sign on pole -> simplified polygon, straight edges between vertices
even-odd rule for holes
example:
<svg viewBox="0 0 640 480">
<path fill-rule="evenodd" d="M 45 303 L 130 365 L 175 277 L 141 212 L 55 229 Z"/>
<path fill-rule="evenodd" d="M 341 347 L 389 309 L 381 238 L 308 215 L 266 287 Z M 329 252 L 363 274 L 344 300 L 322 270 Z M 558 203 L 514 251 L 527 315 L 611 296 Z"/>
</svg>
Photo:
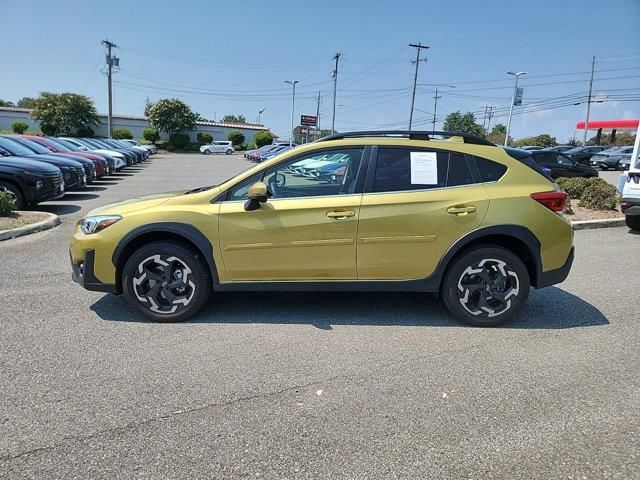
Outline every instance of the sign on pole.
<svg viewBox="0 0 640 480">
<path fill-rule="evenodd" d="M 514 97 L 514 101 L 513 105 L 516 106 L 522 106 L 523 92 L 524 89 L 520 87 L 519 86 L 516 90 L 515 96 Z"/>
<path fill-rule="evenodd" d="M 301 125 L 306 126 L 316 126 L 317 122 L 317 118 L 316 116 L 308 115 L 301 115 Z"/>
</svg>

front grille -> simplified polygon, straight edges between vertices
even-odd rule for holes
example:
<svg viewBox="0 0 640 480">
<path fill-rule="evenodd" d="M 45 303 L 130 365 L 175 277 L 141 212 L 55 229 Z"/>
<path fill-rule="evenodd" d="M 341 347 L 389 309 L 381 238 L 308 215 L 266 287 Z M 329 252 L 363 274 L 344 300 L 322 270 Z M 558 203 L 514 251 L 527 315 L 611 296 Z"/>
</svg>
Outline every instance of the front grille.
<svg viewBox="0 0 640 480">
<path fill-rule="evenodd" d="M 56 188 L 57 188 L 62 184 L 63 180 L 63 176 L 61 172 L 57 172 L 53 173 L 46 173 L 42 174 L 42 177 L 48 182 L 51 187 Z"/>
</svg>

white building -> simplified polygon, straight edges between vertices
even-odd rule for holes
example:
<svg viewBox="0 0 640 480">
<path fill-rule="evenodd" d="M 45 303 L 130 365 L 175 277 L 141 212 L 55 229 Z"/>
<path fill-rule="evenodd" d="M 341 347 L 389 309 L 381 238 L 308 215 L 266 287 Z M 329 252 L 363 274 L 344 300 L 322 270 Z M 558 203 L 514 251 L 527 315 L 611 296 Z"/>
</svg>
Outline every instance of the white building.
<svg viewBox="0 0 640 480">
<path fill-rule="evenodd" d="M 263 125 L 255 124 L 246 124 L 199 121 L 193 131 L 189 132 L 191 140 L 195 142 L 198 133 L 207 132 L 211 134 L 215 140 L 227 140 L 230 132 L 239 131 L 245 135 L 245 144 L 253 144 L 256 133 L 267 129 Z M 40 122 L 32 119 L 30 109 L 11 107 L 0 107 L 0 130 L 11 130 L 13 123 L 20 121 L 29 124 L 29 131 L 40 131 Z M 113 129 L 124 128 L 130 131 L 135 139 L 143 139 L 143 130 L 150 127 L 149 122 L 145 116 L 135 116 L 113 115 Z M 91 127 L 97 137 L 106 137 L 108 132 L 107 125 L 107 115 L 99 113 L 99 125 Z M 168 135 L 162 132 L 162 138 L 168 140 Z"/>
</svg>

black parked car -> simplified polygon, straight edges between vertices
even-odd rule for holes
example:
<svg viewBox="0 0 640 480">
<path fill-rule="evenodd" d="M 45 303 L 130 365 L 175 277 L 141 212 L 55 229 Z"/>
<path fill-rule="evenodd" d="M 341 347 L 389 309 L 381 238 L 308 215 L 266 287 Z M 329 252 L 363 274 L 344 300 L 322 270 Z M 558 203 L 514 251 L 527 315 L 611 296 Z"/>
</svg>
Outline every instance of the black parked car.
<svg viewBox="0 0 640 480">
<path fill-rule="evenodd" d="M 549 170 L 551 177 L 555 179 L 561 177 L 583 177 L 587 178 L 600 176 L 595 168 L 577 162 L 567 155 L 559 152 L 538 151 L 534 151 L 530 154 L 536 162 L 541 166 Z"/>
<path fill-rule="evenodd" d="M 589 162 L 592 156 L 608 148 L 607 146 L 584 146 L 582 147 L 578 147 L 562 152 L 568 155 L 574 160 L 584 165 L 589 165 Z"/>
<path fill-rule="evenodd" d="M 9 156 L 7 152 L 0 151 L 0 190 L 7 192 L 14 201 L 17 209 L 21 210 L 28 206 L 62 197 L 65 193 L 65 186 L 61 170 L 50 164 L 26 158 Z"/>
<path fill-rule="evenodd" d="M 565 153 L 569 150 L 571 150 L 575 148 L 574 146 L 568 145 L 558 145 L 551 147 L 547 147 L 541 150 L 545 151 L 549 151 Z"/>
<path fill-rule="evenodd" d="M 87 185 L 87 179 L 83 165 L 76 161 L 52 155 L 41 155 L 37 154 L 20 144 L 8 138 L 0 137 L 0 151 L 6 156 L 13 156 L 20 159 L 25 158 L 50 164 L 56 167 L 62 172 L 65 184 L 66 190 L 77 190 Z"/>
</svg>

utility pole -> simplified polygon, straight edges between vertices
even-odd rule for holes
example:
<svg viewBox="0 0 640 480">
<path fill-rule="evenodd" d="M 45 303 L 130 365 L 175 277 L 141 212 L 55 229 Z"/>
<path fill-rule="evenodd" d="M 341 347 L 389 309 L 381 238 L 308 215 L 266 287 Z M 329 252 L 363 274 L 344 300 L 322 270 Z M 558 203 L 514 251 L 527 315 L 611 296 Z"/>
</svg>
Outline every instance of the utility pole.
<svg viewBox="0 0 640 480">
<path fill-rule="evenodd" d="M 412 127 L 412 122 L 414 107 L 416 88 L 417 84 L 418 72 L 418 66 L 421 61 L 426 61 L 426 59 L 420 59 L 421 50 L 430 48 L 427 46 L 423 45 L 420 43 L 415 44 L 409 44 L 409 46 L 417 49 L 417 53 L 416 60 L 411 63 L 415 63 L 415 69 L 413 87 L 411 102 L 409 121 L 409 131 Z"/>
<path fill-rule="evenodd" d="M 487 127 L 486 126 L 486 122 L 488 110 L 489 105 L 485 105 L 484 113 L 483 118 L 483 128 L 486 132 Z"/>
<path fill-rule="evenodd" d="M 291 126 L 290 139 L 289 146 L 291 147 L 293 142 L 294 130 L 294 123 L 295 101 L 295 90 L 296 84 L 300 82 L 297 80 L 293 80 L 295 81 L 285 81 L 285 83 L 292 85 L 292 101 L 291 122 Z"/>
<path fill-rule="evenodd" d="M 267 109 L 265 108 L 261 108 L 263 109 L 259 110 L 258 115 L 258 119 L 257 123 L 260 124 L 261 116 L 261 114 Z"/>
<path fill-rule="evenodd" d="M 336 106 L 337 84 L 339 60 L 342 54 L 338 52 L 334 55 L 333 59 L 335 60 L 335 67 L 332 73 L 333 78 L 334 82 L 333 97 L 332 125 L 332 133 L 335 133 L 335 126 Z"/>
<path fill-rule="evenodd" d="M 589 85 L 589 89 L 587 107 L 585 126 L 583 140 L 583 144 L 586 144 L 587 139 L 588 125 L 589 120 L 590 116 L 590 108 L 592 96 L 592 91 L 594 76 L 596 57 L 593 55 L 591 65 L 591 73 Z"/>
<path fill-rule="evenodd" d="M 513 109 L 516 99 L 518 92 L 518 86 L 517 88 L 519 76 L 526 74 L 527 72 L 521 71 L 523 72 L 518 72 L 506 71 L 507 74 L 515 76 L 515 84 L 509 112 L 508 120 L 506 128 L 506 133 L 504 142 L 504 146 L 508 146 L 508 142 L 512 117 Z"/>
<path fill-rule="evenodd" d="M 119 59 L 112 56 L 112 49 L 118 46 L 108 40 L 105 40 L 101 43 L 107 47 L 107 51 L 106 60 L 108 71 L 107 75 L 108 81 L 108 137 L 111 138 L 113 129 L 113 103 L 112 80 L 112 69 L 114 65 L 119 67 Z"/>
<path fill-rule="evenodd" d="M 316 124 L 317 138 L 321 138 L 320 121 L 320 109 L 321 97 L 321 93 L 319 90 L 318 94 L 316 102 L 317 102 L 316 119 Z"/>
<path fill-rule="evenodd" d="M 436 87 L 435 91 L 434 100 L 434 104 L 433 121 L 432 130 L 435 131 L 436 129 L 436 121 L 437 105 L 438 99 L 442 97 L 438 95 L 438 90 Z"/>
<path fill-rule="evenodd" d="M 488 120 L 486 130 L 487 132 L 491 132 L 490 131 L 491 120 L 493 115 L 493 111 L 494 107 L 490 105 L 488 107 Z"/>
</svg>

